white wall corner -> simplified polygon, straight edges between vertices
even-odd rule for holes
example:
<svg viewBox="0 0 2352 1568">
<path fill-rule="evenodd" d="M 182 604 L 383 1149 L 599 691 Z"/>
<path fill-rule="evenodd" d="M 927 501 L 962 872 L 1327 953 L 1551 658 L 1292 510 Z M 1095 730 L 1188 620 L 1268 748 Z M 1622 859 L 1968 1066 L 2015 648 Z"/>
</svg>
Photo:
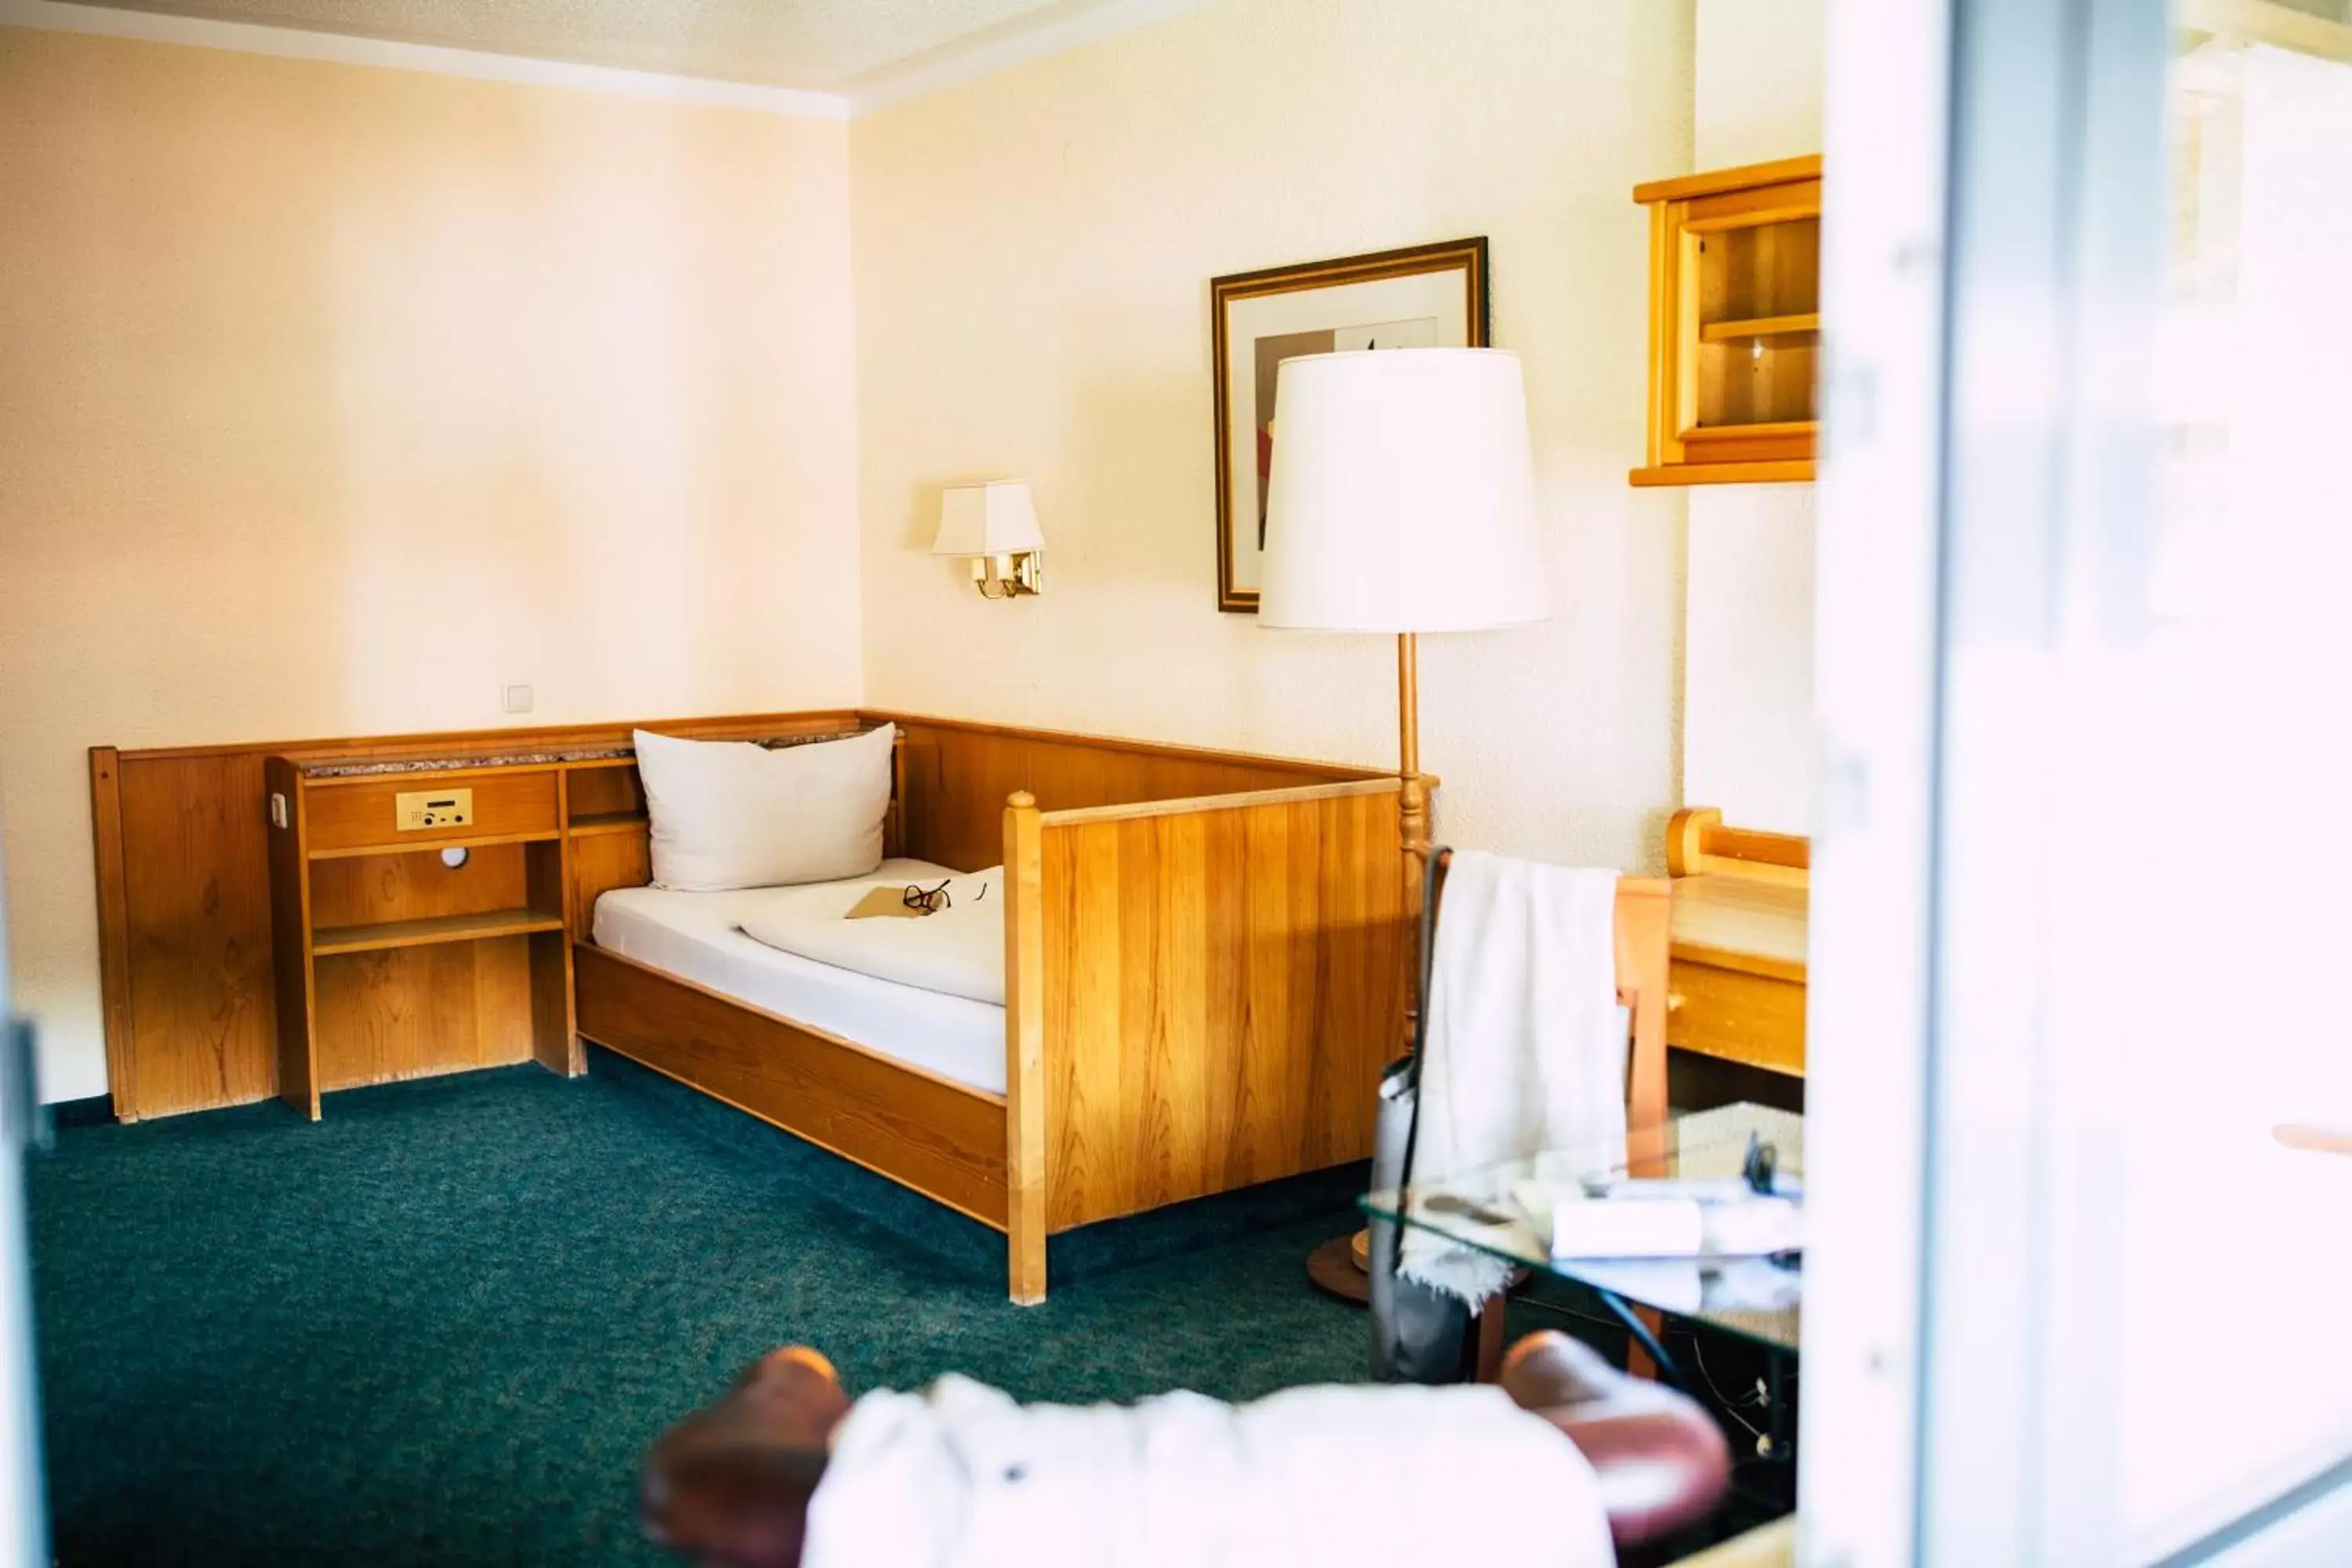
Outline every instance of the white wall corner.
<svg viewBox="0 0 2352 1568">
<path fill-rule="evenodd" d="M 558 88 L 810 119 L 844 121 L 851 111 L 848 100 L 841 94 L 702 79 L 321 32 L 47 0 L 0 0 L 0 26 L 93 35 L 279 58 L 420 72 L 481 80 Z"/>
<path fill-rule="evenodd" d="M 1065 0 L 856 77 L 845 87 L 852 114 L 863 115 L 1183 14 L 1205 4 L 1207 0 Z"/>
</svg>

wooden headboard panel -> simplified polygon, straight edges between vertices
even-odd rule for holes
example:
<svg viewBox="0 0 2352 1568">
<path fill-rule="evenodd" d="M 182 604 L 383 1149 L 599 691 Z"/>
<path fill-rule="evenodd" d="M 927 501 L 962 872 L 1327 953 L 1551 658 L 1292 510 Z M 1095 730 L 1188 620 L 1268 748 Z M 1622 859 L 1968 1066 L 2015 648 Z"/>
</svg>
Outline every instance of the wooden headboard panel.
<svg viewBox="0 0 2352 1568">
<path fill-rule="evenodd" d="M 1379 771 L 1125 740 L 868 710 L 864 719 L 896 721 L 902 731 L 899 832 L 903 853 L 969 872 L 1000 864 L 1004 858 L 1003 814 L 1009 795 L 1025 789 L 1046 812 L 1234 794 L 1384 777 Z"/>
<path fill-rule="evenodd" d="M 1810 841 L 1806 837 L 1724 826 L 1719 808 L 1686 807 L 1673 815 L 1665 839 L 1669 877 L 1677 878 L 1714 874 L 1734 875 L 1755 880 L 1803 888 L 1809 883 Z"/>
<path fill-rule="evenodd" d="M 775 714 L 122 751 L 102 746 L 89 752 L 102 993 L 111 1092 L 117 1115 L 131 1120 L 268 1099 L 278 1091 L 265 760 L 444 758 L 453 761 L 625 749 L 635 727 L 695 739 L 770 739 L 848 732 L 887 719 L 902 725 L 898 804 L 885 833 L 888 849 L 970 870 L 1002 861 L 1006 797 L 1026 788 L 1048 809 L 1118 805 L 1384 776 L 1376 771 L 843 708 Z M 568 904 L 573 935 L 587 934 L 597 893 L 650 878 L 642 794 L 631 763 L 583 761 L 565 770 L 572 879 Z"/>
</svg>

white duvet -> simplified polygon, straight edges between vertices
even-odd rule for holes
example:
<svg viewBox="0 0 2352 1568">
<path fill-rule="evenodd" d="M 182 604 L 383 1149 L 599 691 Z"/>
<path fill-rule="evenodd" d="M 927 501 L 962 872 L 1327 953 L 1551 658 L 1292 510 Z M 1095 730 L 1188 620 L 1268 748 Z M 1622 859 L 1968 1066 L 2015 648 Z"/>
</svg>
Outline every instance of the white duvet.
<svg viewBox="0 0 2352 1568">
<path fill-rule="evenodd" d="M 864 879 L 774 889 L 740 918 L 743 934 L 771 948 L 887 981 L 1002 1006 L 1005 1003 L 1003 868 L 950 878 L 950 906 L 925 917 L 845 919 L 846 912 L 877 886 L 900 892 L 908 884 L 899 879 Z"/>
</svg>

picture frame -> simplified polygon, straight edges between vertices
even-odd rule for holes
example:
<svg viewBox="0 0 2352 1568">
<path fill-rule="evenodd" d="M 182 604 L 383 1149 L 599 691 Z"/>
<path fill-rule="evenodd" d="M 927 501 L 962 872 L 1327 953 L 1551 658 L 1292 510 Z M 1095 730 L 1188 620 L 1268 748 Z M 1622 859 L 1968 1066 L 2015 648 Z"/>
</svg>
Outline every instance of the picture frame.
<svg viewBox="0 0 2352 1568">
<path fill-rule="evenodd" d="M 1265 503 L 1273 443 L 1273 402 L 1279 363 L 1300 354 L 1389 346 L 1486 347 L 1489 342 L 1487 238 L 1479 237 L 1219 277 L 1211 283 L 1216 500 L 1217 596 L 1220 612 L 1255 613 L 1264 542 Z"/>
</svg>

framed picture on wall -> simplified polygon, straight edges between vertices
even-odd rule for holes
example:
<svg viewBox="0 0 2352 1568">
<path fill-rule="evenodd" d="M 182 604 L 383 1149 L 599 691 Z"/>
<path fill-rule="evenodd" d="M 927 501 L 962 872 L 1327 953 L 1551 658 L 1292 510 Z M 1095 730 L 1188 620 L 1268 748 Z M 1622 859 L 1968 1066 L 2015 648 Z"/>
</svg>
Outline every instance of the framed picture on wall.
<svg viewBox="0 0 2352 1568">
<path fill-rule="evenodd" d="M 1218 603 L 1221 611 L 1254 613 L 1257 606 L 1268 482 L 1276 440 L 1275 399 L 1278 367 L 1284 360 L 1304 354 L 1409 347 L 1484 347 L 1488 342 L 1487 241 L 1483 237 L 1217 278 L 1212 283 L 1217 499 Z"/>
</svg>

